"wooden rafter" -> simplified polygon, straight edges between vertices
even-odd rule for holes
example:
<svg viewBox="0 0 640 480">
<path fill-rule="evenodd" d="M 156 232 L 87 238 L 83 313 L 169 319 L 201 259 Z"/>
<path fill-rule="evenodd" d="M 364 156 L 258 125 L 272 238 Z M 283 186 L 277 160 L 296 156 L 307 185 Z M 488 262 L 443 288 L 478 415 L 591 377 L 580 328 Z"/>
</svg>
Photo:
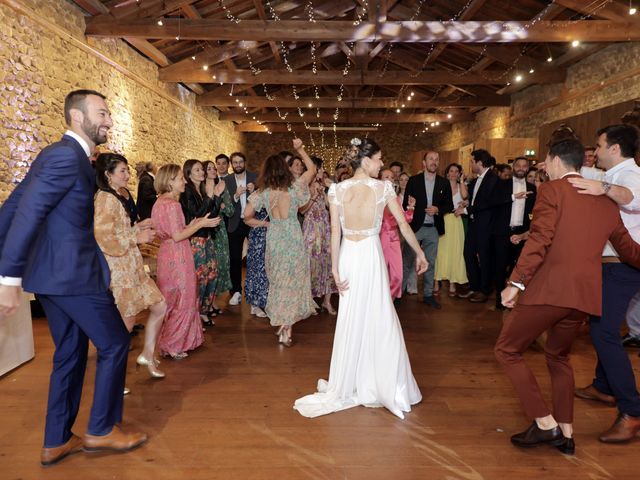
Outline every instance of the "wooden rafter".
<svg viewBox="0 0 640 480">
<path fill-rule="evenodd" d="M 263 70 L 256 76 L 251 70 L 237 70 L 233 71 L 215 68 L 207 71 L 200 70 L 184 71 L 170 71 L 166 69 L 160 70 L 160 80 L 168 82 L 226 83 L 239 84 L 281 84 L 320 85 L 324 84 L 337 85 L 365 85 L 376 84 L 399 85 L 444 84 L 475 85 L 499 85 L 505 83 L 504 71 L 487 71 L 482 75 L 469 75 L 464 72 L 434 71 L 411 72 L 403 71 L 387 71 L 383 76 L 378 72 L 372 72 L 352 69 L 346 77 L 341 71 L 319 71 L 315 74 L 310 71 L 295 70 L 291 72 L 284 70 Z M 537 83 L 555 83 L 564 81 L 566 74 L 564 69 L 555 70 L 550 69 L 544 72 L 536 72 L 528 77 Z"/>
<path fill-rule="evenodd" d="M 640 41 L 640 22 L 636 20 L 616 22 L 605 20 L 595 20 L 579 22 L 563 21 L 540 21 L 536 23 L 517 21 L 461 21 L 444 23 L 435 21 L 389 22 L 380 25 L 368 22 L 357 25 L 350 21 L 319 21 L 314 23 L 296 20 L 267 21 L 257 20 L 243 20 L 241 29 L 227 20 L 209 19 L 165 19 L 162 26 L 158 25 L 155 19 L 119 20 L 98 16 L 87 19 L 86 32 L 88 36 L 109 37 L 172 38 L 178 35 L 185 40 L 211 40 L 302 41 L 373 42 L 377 41 L 419 43 L 498 43 L 569 42 L 575 39 L 587 39 L 594 42 Z"/>
<path fill-rule="evenodd" d="M 235 131 L 240 132 L 252 132 L 265 133 L 269 131 L 272 132 L 291 132 L 286 125 L 280 123 L 266 124 L 259 124 L 256 122 L 244 122 L 234 127 Z M 451 130 L 451 124 L 444 124 L 442 123 L 438 126 L 430 127 L 430 133 L 443 133 Z M 363 123 L 367 129 L 374 123 L 381 123 L 370 120 L 363 122 L 359 122 L 360 125 L 355 125 L 341 124 L 342 129 L 351 127 L 362 131 Z M 324 123 L 324 132 L 332 132 L 332 123 Z M 303 131 L 307 130 L 300 124 L 295 124 L 293 130 Z M 385 120 L 386 123 L 395 123 L 392 117 L 388 116 Z M 311 130 L 315 130 L 316 121 L 311 129 Z M 377 129 L 377 127 L 373 127 L 373 129 Z"/>
<path fill-rule="evenodd" d="M 467 113 L 453 115 L 450 117 L 446 114 L 396 113 L 381 114 L 356 112 L 348 110 L 340 113 L 337 123 L 375 123 L 387 121 L 392 121 L 396 123 L 411 123 L 467 121 L 471 120 L 475 117 Z M 335 122 L 334 115 L 332 112 L 321 112 L 319 118 L 316 114 L 314 110 L 301 118 L 297 112 L 293 111 L 286 115 L 287 112 L 280 112 L 287 118 L 283 120 L 277 112 L 266 114 L 260 116 L 261 121 L 276 123 L 280 123 L 287 122 L 292 123 L 315 122 Z M 249 120 L 246 114 L 242 113 L 229 112 L 220 114 L 219 119 L 221 120 L 241 122 Z"/>
</svg>

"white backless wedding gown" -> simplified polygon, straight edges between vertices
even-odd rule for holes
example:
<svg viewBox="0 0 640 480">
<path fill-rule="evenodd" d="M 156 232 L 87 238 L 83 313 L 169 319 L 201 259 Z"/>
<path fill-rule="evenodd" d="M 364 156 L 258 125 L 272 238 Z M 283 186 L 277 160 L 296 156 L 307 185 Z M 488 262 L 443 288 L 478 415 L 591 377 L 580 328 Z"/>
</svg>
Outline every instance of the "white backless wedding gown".
<svg viewBox="0 0 640 480">
<path fill-rule="evenodd" d="M 384 208 L 391 201 L 395 202 L 396 195 L 390 182 L 371 179 L 348 179 L 329 188 L 329 201 L 338 208 L 343 238 L 341 244 L 339 258 L 339 272 L 341 280 L 348 280 L 348 288 L 340 297 L 339 307 L 328 381 L 318 380 L 317 393 L 296 400 L 294 408 L 305 417 L 315 417 L 361 405 L 369 407 L 384 407 L 400 418 L 423 398 L 413 376 L 399 320 L 392 301 L 387 271 L 379 237 Z"/>
</svg>

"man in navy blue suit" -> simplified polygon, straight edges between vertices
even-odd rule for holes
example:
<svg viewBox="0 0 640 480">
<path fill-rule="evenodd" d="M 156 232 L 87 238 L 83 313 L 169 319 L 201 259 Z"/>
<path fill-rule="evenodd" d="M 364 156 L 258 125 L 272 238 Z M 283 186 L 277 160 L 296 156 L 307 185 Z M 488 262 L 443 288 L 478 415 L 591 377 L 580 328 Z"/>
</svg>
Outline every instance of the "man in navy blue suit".
<svg viewBox="0 0 640 480">
<path fill-rule="evenodd" d="M 124 433 L 117 425 L 122 421 L 123 393 L 129 342 L 129 336 L 109 290 L 110 275 L 108 267 L 93 235 L 93 200 L 95 188 L 95 174 L 88 160 L 97 145 L 105 143 L 112 121 L 103 94 L 89 90 L 78 90 L 67 95 L 64 106 L 65 120 L 69 127 L 61 140 L 48 146 L 40 152 L 23 181 L 17 186 L 0 210 L 0 316 L 13 314 L 19 303 L 21 286 L 26 290 L 37 294 L 44 308 L 55 347 L 49 390 L 44 443 L 40 461 L 45 467 L 81 450 L 89 451 L 108 450 L 127 451 L 147 441 L 143 433 Z M 88 350 L 88 339 L 97 347 L 97 361 L 94 398 L 87 431 L 82 439 L 71 432 L 79 408 Z"/>
</svg>

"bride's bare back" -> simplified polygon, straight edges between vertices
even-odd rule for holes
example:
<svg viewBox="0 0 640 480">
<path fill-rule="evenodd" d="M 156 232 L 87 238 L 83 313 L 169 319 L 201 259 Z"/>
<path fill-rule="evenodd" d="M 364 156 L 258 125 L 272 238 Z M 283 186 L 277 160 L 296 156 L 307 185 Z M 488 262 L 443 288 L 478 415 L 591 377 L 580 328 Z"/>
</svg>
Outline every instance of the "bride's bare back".
<svg viewBox="0 0 640 480">
<path fill-rule="evenodd" d="M 395 193 L 390 182 L 384 182 L 371 178 L 366 179 L 349 179 L 337 184 L 332 185 L 329 191 L 329 201 L 338 207 L 339 219 L 343 237 L 353 241 L 358 241 L 373 235 L 379 235 L 384 209 L 388 201 L 395 198 Z"/>
</svg>

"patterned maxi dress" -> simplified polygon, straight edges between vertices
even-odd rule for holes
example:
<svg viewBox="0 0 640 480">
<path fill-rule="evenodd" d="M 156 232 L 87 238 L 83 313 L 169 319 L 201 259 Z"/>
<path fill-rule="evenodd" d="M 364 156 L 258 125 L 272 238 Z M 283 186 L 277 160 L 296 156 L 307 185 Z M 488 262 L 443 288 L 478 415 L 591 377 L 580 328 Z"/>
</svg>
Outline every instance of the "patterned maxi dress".
<svg viewBox="0 0 640 480">
<path fill-rule="evenodd" d="M 260 308 L 264 310 L 266 307 L 269 288 L 269 285 L 265 267 L 265 256 L 267 229 L 266 227 L 255 227 L 251 229 L 248 238 L 248 250 L 246 264 L 245 293 L 246 299 L 249 304 Z M 256 213 L 255 219 L 260 220 L 265 220 L 269 218 L 266 209 L 262 209 Z"/>
<path fill-rule="evenodd" d="M 308 187 L 304 182 L 296 181 L 288 190 L 290 201 L 287 219 L 274 219 L 271 209 L 274 194 L 282 198 L 282 192 L 275 193 L 269 189 L 255 192 L 248 199 L 256 212 L 266 207 L 271 223 L 267 229 L 265 264 L 269 285 L 269 292 L 265 311 L 273 326 L 291 325 L 315 313 L 316 306 L 311 295 L 309 263 L 297 214 L 299 207 L 307 203 L 310 196 Z"/>
<path fill-rule="evenodd" d="M 196 275 L 192 251 L 188 238 L 176 243 L 172 238 L 172 234 L 182 231 L 185 227 L 185 221 L 180 202 L 160 195 L 152 210 L 152 217 L 160 241 L 160 245 L 157 256 L 157 275 L 158 285 L 167 302 L 167 313 L 160 333 L 159 346 L 163 353 L 176 354 L 195 349 L 202 344 L 204 340 L 200 318 Z"/>
<path fill-rule="evenodd" d="M 318 195 L 310 200 L 311 205 L 306 212 L 302 228 L 304 241 L 309 256 L 312 297 L 322 297 L 326 294 L 337 293 L 337 289 L 332 274 L 330 244 L 331 231 L 330 218 L 326 205 L 324 189 L 321 189 Z"/>
<path fill-rule="evenodd" d="M 216 289 L 216 294 L 218 295 L 230 290 L 232 286 L 230 275 L 230 259 L 228 235 L 225 222 L 221 222 L 218 226 L 213 229 L 214 232 L 213 237 L 215 256 L 217 260 L 218 274 Z M 228 218 L 234 215 L 234 206 L 231 197 L 226 186 L 222 194 L 215 199 L 221 201 L 223 206 L 220 211 L 220 214 Z"/>
<path fill-rule="evenodd" d="M 99 190 L 95 198 L 94 232 L 96 240 L 106 259 L 111 273 L 111 282 L 110 287 L 119 311 L 125 321 L 151 306 L 160 302 L 164 299 L 157 286 L 146 273 L 144 269 L 143 259 L 136 242 L 137 227 L 132 227 L 128 213 L 123 205 L 114 194 Z M 133 320 L 126 326 L 130 331 L 133 327 Z"/>
</svg>

